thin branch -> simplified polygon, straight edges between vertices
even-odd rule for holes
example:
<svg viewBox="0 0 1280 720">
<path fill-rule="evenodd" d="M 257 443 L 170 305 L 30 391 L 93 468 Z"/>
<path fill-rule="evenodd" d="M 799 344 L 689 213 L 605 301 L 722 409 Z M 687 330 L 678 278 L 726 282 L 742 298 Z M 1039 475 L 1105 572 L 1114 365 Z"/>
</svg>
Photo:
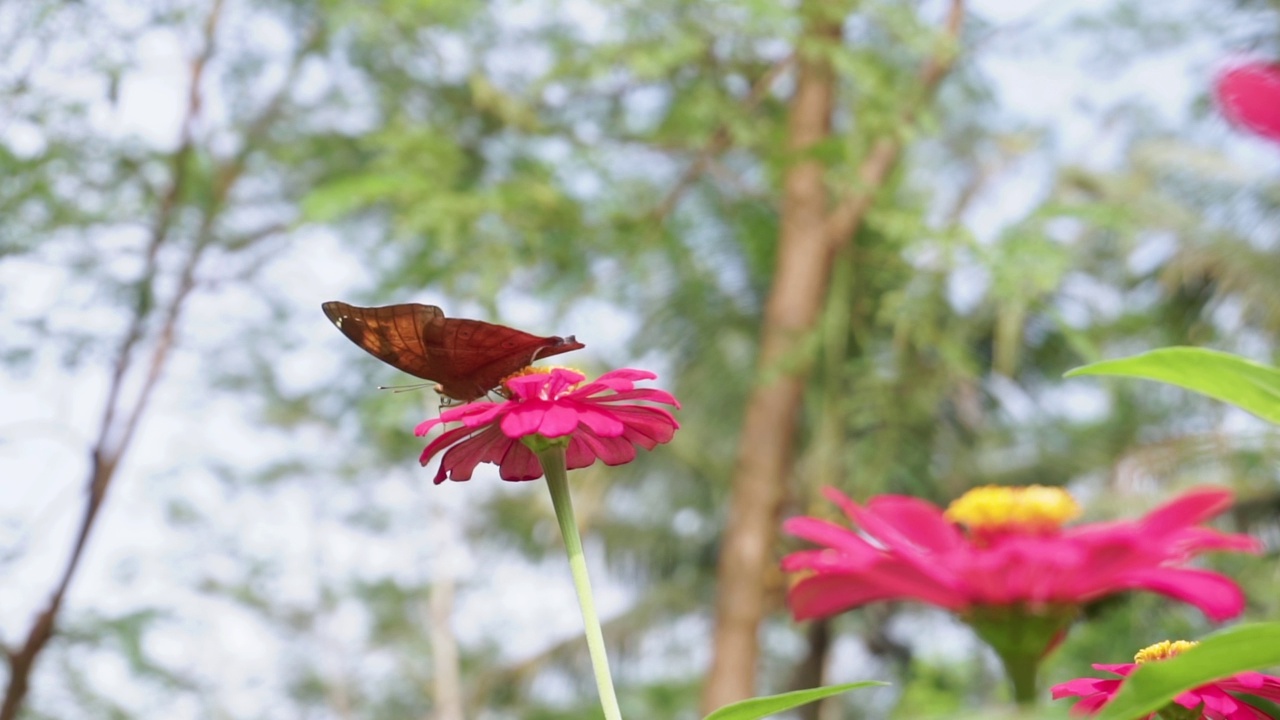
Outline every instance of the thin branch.
<svg viewBox="0 0 1280 720">
<path fill-rule="evenodd" d="M 30 628 L 22 647 L 4 651 L 9 661 L 9 680 L 0 714 L 0 720 L 16 720 L 26 698 L 35 661 L 55 633 L 55 624 L 119 464 L 131 442 L 173 347 L 182 310 L 196 284 L 196 270 L 205 251 L 214 240 L 216 219 L 232 187 L 242 173 L 254 139 L 263 135 L 278 113 L 289 87 L 284 87 L 252 126 L 240 153 L 218 174 L 212 199 L 207 203 L 195 242 L 180 272 L 178 286 L 165 311 L 140 391 L 127 411 L 122 404 L 121 395 L 154 307 L 154 287 L 159 268 L 159 254 L 173 230 L 175 215 L 186 188 L 187 166 L 195 145 L 195 124 L 201 109 L 201 87 L 207 65 L 214 52 L 223 0 L 214 0 L 204 27 L 204 48 L 191 64 L 191 81 L 178 149 L 173 153 L 172 178 L 157 211 L 138 284 L 137 305 L 119 346 L 96 440 L 92 445 L 88 495 L 77 537 L 62 574 L 44 609 Z"/>
<path fill-rule="evenodd" d="M 214 0 L 214 4 L 205 25 L 203 51 L 191 62 L 188 100 L 181 128 L 179 146 L 172 156 L 169 186 L 161 201 L 144 256 L 144 266 L 137 284 L 137 303 L 130 325 L 120 343 L 95 446 L 106 451 L 111 438 L 125 377 L 132 363 L 134 348 L 143 336 L 147 319 L 151 312 L 154 298 L 154 283 L 158 270 L 158 260 L 160 249 L 167 241 L 173 225 L 173 217 L 186 186 L 187 166 L 194 147 L 194 127 L 202 105 L 201 89 L 204 72 L 213 53 L 216 28 L 221 12 L 222 0 Z"/>
<path fill-rule="evenodd" d="M 653 217 L 660 222 L 668 217 L 684 194 L 710 166 L 716 156 L 728 149 L 732 139 L 727 123 L 722 123 L 716 128 L 708 142 L 682 174 L 673 187 L 653 211 Z M 755 110 L 767 95 L 778 78 L 795 63 L 795 55 L 790 55 L 776 63 L 757 80 L 743 103 L 743 110 L 748 113 Z"/>
<path fill-rule="evenodd" d="M 897 163 L 902 146 L 899 132 L 877 140 L 857 171 L 858 183 L 831 212 L 828 218 L 828 236 L 833 250 L 851 238 L 870 207 L 876 192 L 884 183 Z M 902 113 L 898 125 L 904 127 L 914 125 L 922 107 L 931 100 L 941 82 L 953 67 L 957 54 L 958 42 L 965 12 L 964 0 L 952 0 L 943 30 L 944 40 L 942 47 L 925 61 L 919 72 L 919 92 L 914 102 L 909 103 Z"/>
</svg>

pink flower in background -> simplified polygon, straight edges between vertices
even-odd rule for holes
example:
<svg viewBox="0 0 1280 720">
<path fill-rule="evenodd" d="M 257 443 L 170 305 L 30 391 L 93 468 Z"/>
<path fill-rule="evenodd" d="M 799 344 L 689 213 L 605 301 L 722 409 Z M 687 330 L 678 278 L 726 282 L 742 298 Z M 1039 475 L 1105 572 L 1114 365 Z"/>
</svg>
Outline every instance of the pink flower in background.
<svg viewBox="0 0 1280 720">
<path fill-rule="evenodd" d="M 440 424 L 460 421 L 463 426 L 448 430 L 427 445 L 419 461 L 425 466 L 433 456 L 445 450 L 434 482 L 469 480 L 480 462 L 498 464 L 501 478 L 510 481 L 534 480 L 544 474 L 536 455 L 520 439 L 534 434 L 551 439 L 567 437 L 567 469 L 589 467 L 597 458 L 609 465 L 625 464 L 635 458 L 637 445 L 649 449 L 670 440 L 679 426 L 669 411 L 634 401 L 654 402 L 680 407 L 673 395 L 658 389 L 635 388 L 633 381 L 657 378 L 652 372 L 628 369 L 614 370 L 587 384 L 582 374 L 562 367 L 511 377 L 503 383 L 509 399 L 499 402 L 480 401 L 444 411 L 439 417 L 419 424 L 414 432 L 421 437 Z"/>
<path fill-rule="evenodd" d="M 1034 486 L 1029 488 L 978 488 L 953 503 L 947 513 L 926 502 L 908 496 L 882 495 L 862 506 L 830 487 L 825 495 L 842 508 L 853 528 L 814 517 L 791 518 L 783 526 L 788 533 L 822 546 L 785 556 L 782 569 L 799 575 L 787 598 L 796 620 L 830 616 L 874 601 L 917 600 L 971 617 L 992 609 L 1009 608 L 1025 614 L 1057 614 L 1116 593 L 1142 589 L 1195 605 L 1216 622 L 1240 614 L 1245 602 L 1238 585 L 1221 574 L 1182 566 L 1192 557 L 1210 550 L 1257 552 L 1260 544 L 1250 536 L 1217 532 L 1199 524 L 1227 509 L 1233 500 L 1229 491 L 1209 488 L 1190 491 L 1136 521 L 1086 524 L 1066 529 L 1060 526 L 1079 511 L 1064 490 Z"/>
<path fill-rule="evenodd" d="M 1255 672 L 1245 672 L 1201 686 L 1178 695 L 1172 703 L 1193 711 L 1203 705 L 1200 717 L 1210 720 L 1271 720 L 1269 714 L 1235 697 L 1230 693 L 1241 693 L 1255 696 L 1274 702 L 1280 702 L 1280 678 Z M 1105 706 L 1119 690 L 1127 676 L 1141 663 L 1165 659 L 1193 647 L 1196 643 L 1181 641 L 1174 642 L 1164 641 L 1140 651 L 1135 658 L 1136 663 L 1118 664 L 1093 664 L 1093 669 L 1114 674 L 1117 678 L 1079 678 L 1054 686 L 1051 690 L 1053 699 L 1069 697 L 1081 698 L 1071 709 L 1073 715 L 1095 714 Z M 1145 717 L 1154 718 L 1158 716 L 1154 713 Z"/>
<path fill-rule="evenodd" d="M 1233 123 L 1270 140 L 1280 142 L 1280 64 L 1255 61 L 1231 67 L 1219 75 L 1216 82 L 1215 93 L 1218 104 L 1225 116 Z"/>
</svg>

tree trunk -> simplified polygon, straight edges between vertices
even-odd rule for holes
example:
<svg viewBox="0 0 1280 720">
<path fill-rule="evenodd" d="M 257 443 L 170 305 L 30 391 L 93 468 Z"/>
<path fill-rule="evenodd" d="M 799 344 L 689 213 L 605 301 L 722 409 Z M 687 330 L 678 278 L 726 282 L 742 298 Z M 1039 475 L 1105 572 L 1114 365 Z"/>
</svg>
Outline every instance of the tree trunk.
<svg viewBox="0 0 1280 720">
<path fill-rule="evenodd" d="M 797 69 L 797 86 L 790 107 L 788 125 L 789 147 L 799 159 L 786 170 L 776 270 L 765 309 L 756 383 L 750 395 L 740 434 L 733 493 L 718 569 L 718 589 L 712 665 L 703 692 L 702 707 L 704 714 L 728 703 L 753 696 L 758 655 L 758 628 L 765 614 L 765 587 L 794 444 L 794 439 L 808 362 L 798 355 L 819 314 L 831 270 L 827 220 L 829 206 L 822 162 L 802 157 L 804 152 L 830 136 L 835 90 L 834 70 L 821 54 L 802 52 Z M 840 19 L 826 19 L 809 24 L 801 43 L 806 51 L 819 42 L 840 42 Z"/>
<path fill-rule="evenodd" d="M 718 567 L 712 662 L 701 696 L 703 714 L 754 695 L 759 650 L 757 633 L 766 613 L 767 579 L 791 465 L 800 407 L 809 360 L 802 355 L 806 339 L 814 332 L 831 277 L 835 252 L 854 235 L 901 155 L 900 133 L 877 140 L 857 171 L 859 183 L 837 202 L 831 201 L 824 179 L 825 168 L 819 160 L 805 157 L 804 152 L 830 137 L 837 78 L 825 55 L 814 48 L 842 42 L 842 14 L 832 3 L 812 0 L 804 5 L 809 21 L 799 42 L 796 87 L 789 109 L 788 144 L 796 160 L 785 172 L 776 269 L 765 306 L 755 384 L 751 391 L 740 435 L 730 505 Z M 904 106 L 900 125 L 911 126 L 953 64 L 964 13 L 964 0 L 951 0 L 939 49 L 920 69 L 918 94 Z"/>
</svg>

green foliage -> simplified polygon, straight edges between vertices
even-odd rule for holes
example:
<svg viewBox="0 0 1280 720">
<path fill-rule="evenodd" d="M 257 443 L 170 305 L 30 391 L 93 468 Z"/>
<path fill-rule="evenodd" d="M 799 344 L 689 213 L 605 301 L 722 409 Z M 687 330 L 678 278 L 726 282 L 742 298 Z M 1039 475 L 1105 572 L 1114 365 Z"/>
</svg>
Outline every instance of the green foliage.
<svg viewBox="0 0 1280 720">
<path fill-rule="evenodd" d="M 1280 370 L 1227 353 L 1201 348 L 1182 347 L 1157 349 L 1131 357 L 1094 363 L 1068 372 L 1065 376 L 1106 375 L 1141 378 L 1169 383 L 1233 404 L 1273 423 L 1280 424 Z"/>
<path fill-rule="evenodd" d="M 705 720 L 760 720 L 778 712 L 798 707 L 859 688 L 885 685 L 886 683 L 871 681 L 866 681 L 791 692 L 773 696 L 753 698 L 728 705 L 706 716 Z"/>
</svg>

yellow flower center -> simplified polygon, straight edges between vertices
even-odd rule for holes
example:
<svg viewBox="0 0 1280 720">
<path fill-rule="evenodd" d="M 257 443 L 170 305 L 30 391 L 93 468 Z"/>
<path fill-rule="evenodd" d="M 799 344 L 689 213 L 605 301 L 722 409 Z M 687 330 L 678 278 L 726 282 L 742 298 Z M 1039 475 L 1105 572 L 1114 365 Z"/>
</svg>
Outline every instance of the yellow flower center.
<svg viewBox="0 0 1280 720">
<path fill-rule="evenodd" d="M 1197 645 L 1199 642 L 1182 640 L 1176 641 L 1170 641 L 1166 640 L 1147 647 L 1135 654 L 1134 659 L 1136 663 L 1140 664 L 1151 661 L 1158 661 L 1167 659 L 1177 655 Z"/>
<path fill-rule="evenodd" d="M 1081 513 L 1080 507 L 1068 493 L 1060 488 L 1035 485 L 1023 487 L 1010 487 L 990 485 L 972 489 L 951 503 L 944 515 L 950 520 L 966 526 L 972 531 L 988 532 L 1011 530 L 1037 532 L 1055 531 Z"/>
</svg>

